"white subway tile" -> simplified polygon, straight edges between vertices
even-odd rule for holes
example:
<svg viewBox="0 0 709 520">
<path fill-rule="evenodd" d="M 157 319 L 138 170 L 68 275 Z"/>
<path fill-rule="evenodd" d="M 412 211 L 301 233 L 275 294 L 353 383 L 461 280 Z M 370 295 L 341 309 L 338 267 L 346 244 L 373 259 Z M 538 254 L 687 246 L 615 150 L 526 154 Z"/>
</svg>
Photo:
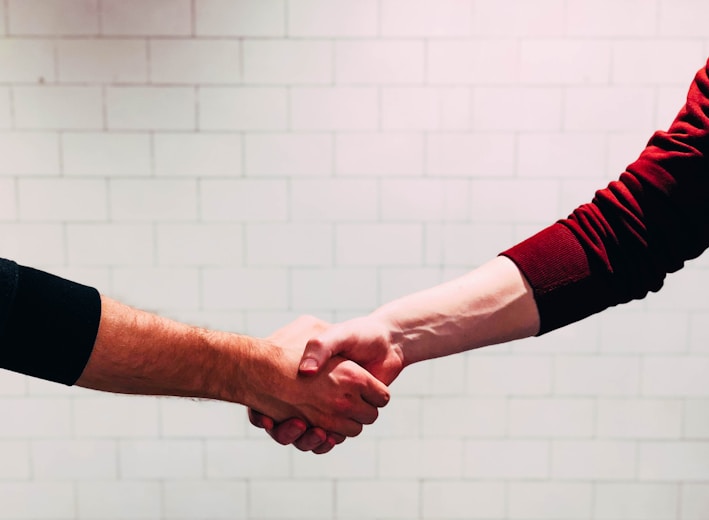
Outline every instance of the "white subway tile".
<svg viewBox="0 0 709 520">
<path fill-rule="evenodd" d="M 560 129 L 562 121 L 562 92 L 560 88 L 514 87 L 476 87 L 473 93 L 473 109 L 472 128 L 478 131 L 552 131 Z"/>
<path fill-rule="evenodd" d="M 332 174 L 333 160 L 333 140 L 331 136 L 324 134 L 258 134 L 245 136 L 245 172 L 247 176 L 323 176 Z"/>
<path fill-rule="evenodd" d="M 19 39 L 5 39 L 0 44 L 0 80 L 4 83 L 10 82 L 17 83 L 37 83 L 52 82 L 55 78 L 54 49 L 51 41 L 45 40 Z"/>
<path fill-rule="evenodd" d="M 325 41 L 311 40 L 246 40 L 243 45 L 243 59 L 244 81 L 248 84 L 316 84 L 331 83 L 333 76 L 333 48 L 331 43 Z"/>
<path fill-rule="evenodd" d="M 487 356 L 483 355 L 472 355 L 467 358 L 467 390 L 469 394 L 478 395 L 541 395 L 550 394 L 552 387 L 552 360 L 544 357 L 502 356 Z"/>
<path fill-rule="evenodd" d="M 376 422 L 368 427 L 366 433 L 367 437 L 376 438 L 396 438 L 400 439 L 411 436 L 417 437 L 421 430 L 421 400 L 417 398 L 407 397 L 403 387 L 405 376 L 401 376 L 393 383 L 396 394 L 396 398 L 392 400 L 382 412 Z M 406 373 L 415 373 L 415 368 L 409 368 Z"/>
<path fill-rule="evenodd" d="M 15 179 L 0 179 L 0 221 L 9 221 L 17 219 L 17 192 Z"/>
<path fill-rule="evenodd" d="M 550 448 L 548 442 L 539 440 L 466 440 L 464 448 L 464 476 L 471 478 L 490 480 L 495 479 L 530 479 L 547 478 L 550 473 Z"/>
<path fill-rule="evenodd" d="M 576 40 L 565 38 L 563 39 L 525 39 L 520 41 L 519 79 L 526 84 L 560 84 L 564 85 L 607 84 L 611 78 L 612 66 L 612 52 L 610 43 L 606 41 L 588 39 Z"/>
<path fill-rule="evenodd" d="M 113 272 L 113 289 L 117 298 L 131 305 L 153 312 L 161 312 L 168 309 L 181 310 L 193 310 L 199 308 L 200 283 L 198 270 L 194 268 L 170 268 L 166 267 L 154 268 L 142 267 L 127 268 L 115 268 Z"/>
<path fill-rule="evenodd" d="M 379 271 L 379 302 L 386 302 L 437 285 L 442 281 L 441 270 L 438 268 L 381 268 Z"/>
<path fill-rule="evenodd" d="M 343 224 L 336 227 L 335 257 L 336 265 L 349 266 L 405 266 L 420 265 L 422 257 L 422 231 L 420 226 L 411 224 L 389 224 L 373 225 Z"/>
<path fill-rule="evenodd" d="M 57 41 L 56 46 L 59 82 L 90 82 L 115 84 L 126 83 L 144 83 L 148 78 L 147 45 L 143 40 L 103 39 L 65 39 Z"/>
<path fill-rule="evenodd" d="M 425 222 L 448 221 L 466 221 L 470 209 L 469 190 L 469 183 L 465 180 L 410 179 L 392 180 L 384 179 L 381 183 L 381 216 L 382 220 L 405 221 L 416 221 L 420 220 Z"/>
<path fill-rule="evenodd" d="M 378 6 L 376 0 L 361 0 L 354 2 L 347 0 L 288 0 L 288 35 L 298 37 L 308 36 L 327 37 L 353 37 L 376 36 L 378 28 Z"/>
<path fill-rule="evenodd" d="M 662 520 L 675 517 L 678 510 L 679 498 L 679 491 L 677 485 L 645 483 L 597 483 L 595 489 L 595 495 L 594 518 L 601 520 Z"/>
<path fill-rule="evenodd" d="M 597 422 L 597 435 L 603 438 L 624 438 L 629 439 L 656 438 L 681 438 L 683 410 L 682 402 L 674 400 L 632 400 L 600 399 L 598 403 Z"/>
<path fill-rule="evenodd" d="M 635 87 L 574 87 L 566 90 L 563 109 L 564 119 L 563 124 L 566 131 L 653 131 L 653 121 L 654 96 L 651 88 Z"/>
<path fill-rule="evenodd" d="M 25 86 L 13 88 L 14 110 L 14 119 L 17 127 L 23 129 L 64 129 L 68 130 L 79 129 L 101 129 L 103 125 L 103 104 L 101 90 L 96 87 L 70 86 Z"/>
<path fill-rule="evenodd" d="M 371 221 L 376 219 L 378 210 L 377 181 L 365 179 L 308 179 L 292 178 L 290 182 L 290 218 L 295 221 L 317 221 L 321 222 L 340 221 Z"/>
<path fill-rule="evenodd" d="M 485 262 L 514 243 L 512 227 L 508 225 L 486 224 L 468 224 L 446 223 L 441 225 L 434 224 L 427 226 L 425 239 L 426 249 L 426 263 L 430 265 L 462 266 L 468 270 Z"/>
<path fill-rule="evenodd" d="M 509 506 L 507 514 L 510 519 L 523 520 L 543 519 L 548 520 L 579 520 L 591 518 L 593 505 L 593 489 L 591 483 L 547 482 L 511 482 L 508 489 L 508 496 Z"/>
<path fill-rule="evenodd" d="M 639 480 L 662 481 L 706 481 L 709 477 L 709 443 L 705 442 L 644 442 L 639 445 L 638 470 Z"/>
<path fill-rule="evenodd" d="M 100 180 L 76 179 L 23 179 L 18 182 L 18 201 L 20 218 L 29 221 L 91 221 L 105 220 L 107 216 L 106 183 Z"/>
<path fill-rule="evenodd" d="M 379 450 L 377 457 L 379 471 L 378 476 L 383 479 L 402 478 L 427 478 L 432 479 L 451 478 L 458 478 L 462 477 L 463 457 L 463 443 L 461 439 L 443 438 L 421 439 L 407 438 L 405 439 L 383 439 L 378 442 Z"/>
<path fill-rule="evenodd" d="M 469 128 L 471 123 L 471 93 L 468 87 L 384 87 L 381 91 L 381 127 L 388 130 L 458 130 Z"/>
<path fill-rule="evenodd" d="M 603 314 L 600 319 L 601 329 L 601 350 L 611 353 L 623 352 L 650 353 L 678 353 L 687 351 L 688 340 L 689 318 L 686 314 L 675 312 L 665 312 L 651 311 L 637 312 L 618 309 L 616 312 Z"/>
<path fill-rule="evenodd" d="M 33 441 L 31 457 L 33 477 L 40 480 L 45 479 L 52 480 L 56 479 L 63 480 L 75 479 L 79 480 L 100 479 L 113 479 L 117 477 L 117 447 L 115 441 L 99 440 L 43 440 L 41 441 Z"/>
<path fill-rule="evenodd" d="M 670 84 L 684 87 L 688 86 L 697 71 L 706 61 L 701 42 L 689 40 L 680 41 L 659 41 L 653 42 L 623 41 L 613 42 L 613 59 L 612 80 L 613 84 L 654 85 Z"/>
<path fill-rule="evenodd" d="M 410 479 L 408 480 L 400 480 L 371 482 L 350 480 L 341 480 L 336 482 L 336 512 L 339 517 L 356 519 L 370 518 L 409 519 L 417 516 L 420 508 L 419 481 Z M 364 501 L 363 497 L 368 497 Z"/>
<path fill-rule="evenodd" d="M 703 520 L 706 515 L 706 511 L 709 510 L 709 484 L 683 484 L 681 492 L 681 502 L 680 506 L 682 514 L 682 520 Z"/>
<path fill-rule="evenodd" d="M 107 89 L 106 100 L 107 126 L 111 129 L 136 130 L 186 130 L 195 128 L 196 118 L 195 94 L 193 88 L 183 87 L 111 87 Z"/>
<path fill-rule="evenodd" d="M 152 265 L 154 261 L 155 238 L 152 226 L 143 224 L 134 225 L 96 224 L 69 224 L 66 229 L 66 243 L 68 262 L 74 266 L 129 266 Z"/>
<path fill-rule="evenodd" d="M 379 122 L 379 97 L 376 89 L 369 87 L 316 87 L 314 88 L 294 88 L 291 93 L 291 125 L 294 130 L 357 130 L 376 129 Z"/>
<path fill-rule="evenodd" d="M 518 44 L 516 40 L 508 39 L 496 39 L 492 40 L 458 41 L 452 40 L 430 41 L 427 46 L 427 56 L 426 79 L 432 84 L 502 84 L 514 82 L 518 76 Z"/>
<path fill-rule="evenodd" d="M 202 442 L 195 440 L 171 440 L 162 439 L 158 440 L 119 440 L 119 466 L 121 476 L 129 480 L 134 479 L 186 479 L 202 477 L 204 470 L 204 451 Z"/>
<path fill-rule="evenodd" d="M 199 89 L 199 128 L 203 130 L 284 130 L 287 125 L 287 99 L 286 90 L 281 88 L 236 88 L 206 87 Z"/>
<path fill-rule="evenodd" d="M 563 34 L 564 14 L 565 8 L 563 0 L 512 0 L 503 3 L 493 2 L 475 2 L 473 33 L 477 35 L 509 37 L 513 36 L 532 37 L 557 36 Z"/>
<path fill-rule="evenodd" d="M 684 437 L 691 438 L 701 439 L 709 437 L 709 400 L 705 399 L 687 399 L 684 403 Z"/>
<path fill-rule="evenodd" d="M 174 176 L 211 177 L 211 176 L 228 177 L 240 176 L 242 172 L 243 153 L 241 136 L 233 134 L 219 134 L 211 133 L 205 134 L 161 133 L 154 136 L 155 171 L 157 175 Z"/>
<path fill-rule="evenodd" d="M 0 502 L 4 505 L 0 514 L 0 518 L 16 520 L 50 520 L 60 518 L 74 518 L 76 511 L 74 484 L 67 482 L 45 482 L 39 481 L 23 482 L 4 482 L 0 487 Z"/>
<path fill-rule="evenodd" d="M 658 15 L 656 3 L 648 3 L 643 0 L 601 0 L 594 2 L 589 2 L 582 0 L 569 0 L 566 7 L 566 34 L 573 37 L 635 37 L 642 36 L 651 37 L 656 35 Z"/>
<path fill-rule="evenodd" d="M 421 175 L 423 171 L 424 152 L 423 147 L 423 136 L 419 134 L 380 133 L 376 134 L 363 133 L 359 134 L 337 134 L 335 145 L 336 152 L 335 167 L 337 175 L 371 175 L 394 176 L 398 175 L 409 176 Z"/>
<path fill-rule="evenodd" d="M 706 3 L 700 0 L 684 0 L 674 1 L 662 0 L 659 4 L 660 17 L 658 17 L 659 23 L 659 36 L 668 37 L 679 37 L 683 38 L 694 37 L 706 37 L 706 33 L 705 28 L 701 22 L 709 13 Z"/>
<path fill-rule="evenodd" d="M 4 439 L 13 438 L 65 438 L 71 435 L 72 427 L 71 401 L 64 396 L 56 398 L 30 398 L 10 397 L 0 399 L 0 409 L 5 417 L 12 418 L 12 420 L 4 421 L 0 428 L 0 437 Z"/>
<path fill-rule="evenodd" d="M 296 268 L 291 271 L 291 303 L 294 308 L 311 310 L 322 309 L 338 309 L 371 310 L 377 305 L 377 279 L 376 270 L 372 268 L 330 268 L 320 267 L 316 269 L 308 268 Z"/>
<path fill-rule="evenodd" d="M 223 224 L 219 223 L 201 224 L 176 224 L 160 223 L 157 228 L 156 235 L 157 241 L 155 245 L 158 265 L 165 266 L 235 266 L 242 265 L 244 253 L 243 230 L 241 224 Z"/>
<path fill-rule="evenodd" d="M 246 231 L 246 260 L 248 265 L 255 266 L 328 266 L 332 264 L 333 241 L 333 234 L 332 227 L 327 224 L 310 223 L 298 224 L 255 224 L 247 224 Z"/>
<path fill-rule="evenodd" d="M 349 440 L 335 447 L 327 457 L 313 457 L 311 453 L 306 452 L 302 453 L 296 451 L 293 455 L 293 467 L 292 474 L 294 479 L 312 479 L 319 478 L 342 479 L 374 479 L 377 474 L 377 445 L 376 441 L 357 438 Z M 369 426 L 365 426 L 366 433 Z"/>
<path fill-rule="evenodd" d="M 333 517 L 334 501 L 332 490 L 332 483 L 326 480 L 311 480 L 305 481 L 283 480 L 261 480 L 255 479 L 250 482 L 248 499 L 250 517 L 262 519 L 282 519 L 302 517 L 305 510 L 308 518 L 313 519 L 328 519 Z M 278 496 L 278 500 L 273 499 Z"/>
<path fill-rule="evenodd" d="M 11 97 L 12 93 L 10 88 L 0 88 L 0 129 L 8 130 L 13 127 L 13 111 Z"/>
<path fill-rule="evenodd" d="M 208 309 L 255 310 L 282 310 L 288 307 L 287 283 L 286 270 L 277 268 L 247 268 L 241 269 L 209 268 L 204 270 L 201 287 L 204 306 Z"/>
<path fill-rule="evenodd" d="M 552 446 L 552 476 L 560 480 L 572 480 L 576 479 L 591 480 L 602 480 L 633 479 L 636 474 L 636 444 L 631 441 L 617 441 L 595 440 L 590 441 L 574 440 L 555 440 Z"/>
<path fill-rule="evenodd" d="M 160 400 L 160 415 L 161 433 L 163 437 L 174 438 L 203 438 L 234 437 L 243 436 L 246 427 L 243 420 L 245 413 L 241 407 L 237 407 L 230 403 L 214 401 L 197 401 L 176 398 Z"/>
<path fill-rule="evenodd" d="M 2 255 L 24 265 L 35 267 L 51 265 L 63 265 L 65 261 L 65 247 L 63 230 L 61 224 L 57 223 L 47 224 L 32 224 L 24 223 L 9 223 L 0 225 L 0 235 L 3 244 Z"/>
<path fill-rule="evenodd" d="M 515 167 L 515 139 L 512 134 L 500 133 L 432 133 L 427 136 L 426 143 L 426 170 L 428 174 L 433 175 L 476 177 L 505 176 L 512 175 Z"/>
<path fill-rule="evenodd" d="M 261 438 L 254 440 L 247 439 L 219 440 L 208 439 L 206 445 L 207 476 L 211 479 L 235 479 L 286 478 L 290 475 L 291 461 L 291 454 L 289 448 L 282 448 L 275 444 L 263 431 L 259 431 Z"/>
<path fill-rule="evenodd" d="M 61 137 L 63 170 L 66 175 L 89 176 L 147 176 L 152 173 L 150 136 L 148 134 L 134 133 L 63 133 Z"/>
<path fill-rule="evenodd" d="M 79 438 L 134 438 L 157 437 L 159 430 L 158 400 L 150 397 L 122 396 L 112 396 L 107 395 L 98 397 L 84 397 L 78 398 L 73 402 L 74 426 L 74 433 Z"/>
<path fill-rule="evenodd" d="M 229 36 L 252 37 L 264 37 L 283 36 L 285 32 L 286 0 L 195 0 L 195 31 L 198 36 Z"/>
<path fill-rule="evenodd" d="M 472 182 L 471 197 L 472 219 L 477 222 L 487 222 L 491 223 L 500 222 L 536 222 L 542 224 L 549 224 L 562 216 L 562 212 L 558 211 L 559 189 L 558 185 L 555 181 L 509 180 L 475 180 Z"/>
<path fill-rule="evenodd" d="M 648 356 L 642 360 L 642 394 L 650 396 L 694 397 L 704 397 L 709 396 L 709 384 L 707 384 L 706 374 L 709 369 L 709 358 L 701 356 Z"/>
<path fill-rule="evenodd" d="M 111 180 L 109 193 L 112 219 L 119 221 L 175 221 L 194 220 L 197 215 L 197 200 L 198 196 L 197 183 L 192 180 L 180 180 L 166 179 L 152 180 L 119 179 Z"/>
<path fill-rule="evenodd" d="M 241 45 L 239 41 L 221 40 L 196 40 L 174 39 L 150 40 L 150 78 L 152 83 L 205 84 L 223 84 L 238 83 L 241 78 Z"/>
<path fill-rule="evenodd" d="M 142 35 L 151 36 L 190 35 L 192 31 L 192 16 L 190 0 L 101 0 L 101 32 L 105 35 Z"/>
<path fill-rule="evenodd" d="M 200 205 L 202 218 L 206 221 L 285 221 L 288 215 L 287 194 L 287 186 L 285 182 L 280 180 L 201 180 L 200 185 Z M 258 205 L 253 203 L 259 201 Z"/>
<path fill-rule="evenodd" d="M 412 40 L 399 41 L 395 40 L 383 40 L 375 41 L 360 40 L 356 41 L 338 41 L 335 45 L 335 78 L 337 83 L 350 84 L 375 84 L 379 83 L 394 84 L 419 84 L 423 82 L 424 76 L 424 63 L 425 59 L 423 42 Z"/>
<path fill-rule="evenodd" d="M 0 373 L 0 396 L 22 396 L 27 394 L 29 377 L 18 373 L 7 370 L 2 370 Z"/>
<path fill-rule="evenodd" d="M 24 440 L 16 441 L 0 441 L 0 455 L 4 463 L 0 467 L 0 479 L 5 481 L 10 480 L 29 480 L 32 473 L 31 466 L 32 457 L 31 459 L 29 442 Z"/>
<path fill-rule="evenodd" d="M 7 13 L 9 33 L 15 35 L 45 35 L 49 36 L 66 35 L 94 35 L 98 33 L 99 23 L 99 0 L 9 0 Z"/>
<path fill-rule="evenodd" d="M 505 485 L 500 482 L 478 482 L 462 481 L 424 481 L 422 492 L 422 510 L 424 518 L 459 519 L 463 520 L 504 518 L 506 509 L 506 496 Z"/>
<path fill-rule="evenodd" d="M 601 187 L 601 183 L 597 179 L 601 178 L 605 172 L 606 158 L 606 143 L 605 136 L 601 133 L 535 133 L 520 133 L 517 144 L 517 168 L 519 175 L 524 177 L 557 178 L 590 178 Z M 584 200 L 590 200 L 595 190 L 587 192 Z"/>
<path fill-rule="evenodd" d="M 161 483 L 144 481 L 79 481 L 76 487 L 78 518 L 88 520 L 147 520 L 158 518 L 162 513 L 162 499 L 163 495 Z"/>
<path fill-rule="evenodd" d="M 495 437 L 503 435 L 506 430 L 507 419 L 504 399 L 488 399 L 453 397 L 432 397 L 423 400 L 421 413 L 423 433 L 423 438 L 438 437 Z M 471 470 L 466 463 L 464 470 L 469 477 Z M 456 421 L 449 421 L 450 417 L 456 417 Z M 461 413 L 464 409 L 465 413 Z"/>
<path fill-rule="evenodd" d="M 674 120 L 685 103 L 687 95 L 687 87 L 689 81 L 688 78 L 682 86 L 674 86 L 658 87 L 657 102 L 654 126 L 659 129 L 667 129 Z M 638 151 L 641 148 L 637 147 Z"/>
<path fill-rule="evenodd" d="M 593 400 L 587 399 L 567 399 L 557 398 L 539 399 L 517 398 L 509 400 L 509 435 L 515 437 L 562 438 L 567 437 L 580 438 L 584 437 L 589 438 L 593 436 L 596 408 Z"/>
<path fill-rule="evenodd" d="M 446 37 L 467 36 L 471 34 L 473 15 L 473 0 L 444 0 L 440 1 L 432 0 L 384 0 L 381 5 L 381 32 L 384 37 Z"/>
<path fill-rule="evenodd" d="M 705 312 L 709 309 L 709 301 L 701 296 L 701 292 L 696 290 L 697 287 L 702 287 L 705 283 L 709 283 L 709 269 L 695 268 L 690 264 L 683 269 L 672 274 L 666 279 L 661 293 L 653 298 L 648 298 L 646 302 L 648 310 L 660 310 L 674 312 L 680 311 Z M 706 261 L 709 255 L 705 255 L 701 261 Z"/>
<path fill-rule="evenodd" d="M 557 395 L 596 396 L 612 396 L 616 397 L 637 395 L 640 383 L 640 362 L 637 358 L 622 356 L 605 357 L 591 356 L 560 356 L 555 360 L 554 373 L 554 390 Z"/>
<path fill-rule="evenodd" d="M 203 518 L 232 520 L 239 518 L 246 518 L 247 504 L 247 486 L 246 482 L 230 481 L 197 481 L 183 482 L 166 482 L 164 489 L 165 519 L 179 519 L 192 520 L 196 518 Z"/>
</svg>

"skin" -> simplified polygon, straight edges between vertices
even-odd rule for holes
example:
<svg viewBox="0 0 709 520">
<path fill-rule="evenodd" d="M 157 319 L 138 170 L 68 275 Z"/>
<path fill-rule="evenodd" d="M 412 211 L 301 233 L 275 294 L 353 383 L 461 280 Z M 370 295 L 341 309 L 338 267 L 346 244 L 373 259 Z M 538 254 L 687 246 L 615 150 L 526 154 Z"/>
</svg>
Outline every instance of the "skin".
<svg viewBox="0 0 709 520">
<path fill-rule="evenodd" d="M 102 391 L 131 394 L 180 396 L 222 400 L 245 405 L 278 421 L 292 417 L 331 433 L 323 437 L 325 442 L 335 443 L 360 433 L 364 424 L 371 424 L 378 416 L 377 408 L 385 405 L 389 399 L 387 387 L 355 363 L 339 356 L 326 361 L 315 377 L 298 374 L 298 366 L 306 340 L 322 331 L 328 324 L 312 317 L 303 317 L 281 329 L 268 338 L 257 338 L 194 327 L 129 307 L 102 295 L 102 314 L 94 349 L 77 385 Z"/>
<path fill-rule="evenodd" d="M 505 257 L 498 257 L 459 278 L 388 303 L 366 316 L 334 325 L 308 342 L 299 365 L 300 373 L 315 378 L 333 356 L 343 356 L 354 361 L 388 385 L 409 365 L 417 362 L 535 335 L 540 329 L 539 315 L 531 288 L 515 264 Z M 298 422 L 286 421 L 281 423 L 262 414 L 252 413 L 250 417 L 253 424 L 259 427 L 266 427 L 272 437 L 282 444 L 293 444 L 300 449 L 309 449 L 318 454 L 324 445 L 316 445 L 316 438 L 322 438 L 323 432 L 314 437 L 313 428 Z"/>
</svg>

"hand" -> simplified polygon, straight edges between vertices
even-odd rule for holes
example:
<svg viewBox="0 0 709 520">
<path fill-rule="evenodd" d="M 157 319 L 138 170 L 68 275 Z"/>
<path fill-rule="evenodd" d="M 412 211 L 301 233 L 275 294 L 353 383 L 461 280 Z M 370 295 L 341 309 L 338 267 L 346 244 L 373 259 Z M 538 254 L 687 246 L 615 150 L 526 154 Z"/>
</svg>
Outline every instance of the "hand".
<svg viewBox="0 0 709 520">
<path fill-rule="evenodd" d="M 390 384 L 404 368 L 404 357 L 401 349 L 394 339 L 394 333 L 389 325 L 374 315 L 356 318 L 330 327 L 320 334 L 308 341 L 302 356 L 299 368 L 301 374 L 312 376 L 318 374 L 331 358 L 338 355 L 354 361 L 386 385 Z"/>
<path fill-rule="evenodd" d="M 360 432 L 363 424 L 370 424 L 378 416 L 377 407 L 385 405 L 389 398 L 386 387 L 357 365 L 342 358 L 335 358 L 327 361 L 325 366 L 313 380 L 298 375 L 296 366 L 301 354 L 302 345 L 311 337 L 324 329 L 328 324 L 311 317 L 303 317 L 276 332 L 267 339 L 268 343 L 284 347 L 278 355 L 274 356 L 277 366 L 283 364 L 282 357 L 287 358 L 286 365 L 292 364 L 292 373 L 284 380 L 272 382 L 266 392 L 276 390 L 280 397 L 253 395 L 262 402 L 253 407 L 268 413 L 270 417 L 254 409 L 250 410 L 250 418 L 253 424 L 264 428 L 280 443 L 287 436 L 287 443 L 293 442 L 302 449 L 323 453 L 330 450 L 335 444 L 344 440 L 344 436 L 354 436 Z M 277 427 L 274 419 L 281 420 L 287 417 L 299 417 Z M 297 438 L 287 434 L 295 428 L 300 434 Z M 316 425 L 302 435 L 307 423 Z M 324 430 L 334 432 L 328 434 Z"/>
</svg>

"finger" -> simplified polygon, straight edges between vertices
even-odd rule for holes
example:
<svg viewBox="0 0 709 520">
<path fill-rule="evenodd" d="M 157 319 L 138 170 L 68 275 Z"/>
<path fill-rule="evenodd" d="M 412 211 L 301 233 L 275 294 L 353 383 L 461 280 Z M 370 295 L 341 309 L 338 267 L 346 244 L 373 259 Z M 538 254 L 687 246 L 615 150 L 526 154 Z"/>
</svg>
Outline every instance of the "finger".
<svg viewBox="0 0 709 520">
<path fill-rule="evenodd" d="M 328 435 L 328 441 L 332 441 L 335 444 L 340 444 L 344 442 L 346 438 L 346 437 L 343 436 L 339 434 L 331 432 L 329 432 Z"/>
<path fill-rule="evenodd" d="M 366 384 L 360 393 L 363 400 L 372 405 L 378 407 L 384 407 L 390 400 L 390 393 L 388 387 L 374 377 L 369 377 Z"/>
<path fill-rule="evenodd" d="M 320 367 L 324 365 L 335 353 L 320 337 L 309 339 L 300 361 L 299 369 L 300 373 L 307 375 L 313 375 L 317 373 Z"/>
<path fill-rule="evenodd" d="M 270 433 L 271 437 L 279 443 L 285 445 L 292 444 L 300 438 L 307 431 L 307 424 L 302 419 L 296 418 L 291 418 L 275 426 Z"/>
<path fill-rule="evenodd" d="M 248 412 L 248 416 L 251 423 L 254 426 L 270 431 L 273 429 L 274 425 L 273 419 L 256 411 L 249 407 Z"/>
<path fill-rule="evenodd" d="M 311 451 L 319 448 L 322 444 L 327 442 L 328 435 L 323 429 L 314 427 L 307 430 L 299 439 L 294 442 L 294 446 L 301 451 Z"/>
<path fill-rule="evenodd" d="M 332 450 L 332 449 L 336 444 L 328 435 L 328 439 L 317 448 L 313 449 L 313 453 L 318 454 L 324 454 Z"/>
<path fill-rule="evenodd" d="M 367 424 L 371 424 L 375 422 L 378 416 L 378 408 L 362 401 L 361 405 L 352 410 L 351 418 L 362 425 Z"/>
</svg>

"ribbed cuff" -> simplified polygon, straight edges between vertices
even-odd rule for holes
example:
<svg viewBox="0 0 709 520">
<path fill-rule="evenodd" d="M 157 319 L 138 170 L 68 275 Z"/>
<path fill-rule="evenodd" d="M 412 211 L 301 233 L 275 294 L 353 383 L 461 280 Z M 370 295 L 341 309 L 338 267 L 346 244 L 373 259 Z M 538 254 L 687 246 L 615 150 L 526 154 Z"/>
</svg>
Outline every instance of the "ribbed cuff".
<svg viewBox="0 0 709 520">
<path fill-rule="evenodd" d="M 72 282 L 28 267 L 18 266 L 18 275 L 15 295 L 3 332 L 0 349 L 0 366 L 13 371 L 68 385 L 74 384 L 81 374 L 91 354 L 98 330 L 101 313 L 100 295 L 96 289 Z"/>
<path fill-rule="evenodd" d="M 584 318 L 608 307 L 609 288 L 603 277 L 594 276 L 585 251 L 575 235 L 563 224 L 555 223 L 515 246 L 501 253 L 515 263 L 532 287 L 540 318 L 540 335 Z"/>
</svg>

